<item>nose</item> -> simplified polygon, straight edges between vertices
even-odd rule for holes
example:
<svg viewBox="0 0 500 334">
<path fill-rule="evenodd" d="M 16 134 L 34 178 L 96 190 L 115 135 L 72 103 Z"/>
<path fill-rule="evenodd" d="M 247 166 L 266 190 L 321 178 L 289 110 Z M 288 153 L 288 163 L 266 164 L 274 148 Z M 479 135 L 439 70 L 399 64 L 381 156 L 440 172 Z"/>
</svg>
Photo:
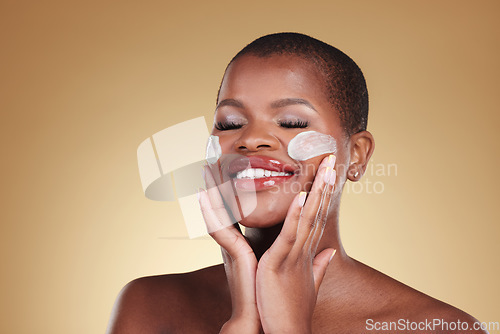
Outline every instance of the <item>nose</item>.
<svg viewBox="0 0 500 334">
<path fill-rule="evenodd" d="M 254 152 L 262 150 L 277 150 L 280 146 L 280 142 L 266 127 L 261 124 L 257 124 L 251 125 L 247 125 L 245 129 L 241 132 L 241 136 L 235 141 L 234 146 L 235 150 L 241 152 Z"/>
</svg>

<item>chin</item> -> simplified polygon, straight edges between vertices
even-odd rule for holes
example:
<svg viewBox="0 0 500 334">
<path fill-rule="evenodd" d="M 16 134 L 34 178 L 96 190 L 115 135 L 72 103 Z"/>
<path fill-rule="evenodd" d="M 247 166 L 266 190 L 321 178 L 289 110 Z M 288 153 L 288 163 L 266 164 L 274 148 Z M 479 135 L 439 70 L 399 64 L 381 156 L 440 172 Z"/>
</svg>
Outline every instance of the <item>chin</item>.
<svg viewBox="0 0 500 334">
<path fill-rule="evenodd" d="M 224 199 L 226 207 L 231 213 L 235 220 L 245 227 L 254 228 L 268 228 L 283 223 L 286 217 L 290 205 L 295 197 L 296 193 L 292 192 L 287 187 L 274 187 L 270 190 L 250 191 L 246 191 L 236 190 L 237 196 L 231 187 L 220 187 L 221 193 Z"/>
<path fill-rule="evenodd" d="M 281 200 L 273 200 L 267 196 L 262 197 L 257 199 L 257 203 L 251 207 L 251 210 L 246 210 L 243 218 L 238 222 L 243 226 L 251 228 L 268 228 L 283 223 L 286 217 L 291 201 L 288 201 L 286 197 L 281 196 Z M 242 208 L 245 208 L 245 202 L 242 203 Z"/>
<path fill-rule="evenodd" d="M 243 226 L 247 228 L 269 228 L 283 223 L 286 215 L 274 217 L 270 219 L 269 215 L 252 214 L 247 217 L 243 218 L 239 223 Z"/>
</svg>

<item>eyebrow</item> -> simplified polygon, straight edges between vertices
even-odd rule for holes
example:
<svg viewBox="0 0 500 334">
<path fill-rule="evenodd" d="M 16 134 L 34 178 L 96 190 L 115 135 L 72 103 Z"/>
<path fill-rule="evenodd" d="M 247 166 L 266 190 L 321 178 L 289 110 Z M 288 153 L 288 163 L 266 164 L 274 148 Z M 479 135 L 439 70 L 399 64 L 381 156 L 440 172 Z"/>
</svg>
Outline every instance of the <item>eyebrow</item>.
<svg viewBox="0 0 500 334">
<path fill-rule="evenodd" d="M 303 105 L 317 112 L 316 108 L 308 101 L 304 99 L 298 98 L 286 98 L 275 101 L 271 103 L 271 107 L 274 109 L 280 108 L 292 105 Z M 225 106 L 230 106 L 240 108 L 244 108 L 244 104 L 239 101 L 234 99 L 226 99 L 221 101 L 217 104 L 216 109 Z"/>
<path fill-rule="evenodd" d="M 216 110 L 224 106 L 230 106 L 240 108 L 244 108 L 244 106 L 240 101 L 233 99 L 226 99 L 219 102 L 216 107 Z"/>
<path fill-rule="evenodd" d="M 317 112 L 316 108 L 308 101 L 304 99 L 298 98 L 284 98 L 286 99 L 281 99 L 272 103 L 271 106 L 273 108 L 280 108 L 292 105 L 303 105 Z"/>
</svg>

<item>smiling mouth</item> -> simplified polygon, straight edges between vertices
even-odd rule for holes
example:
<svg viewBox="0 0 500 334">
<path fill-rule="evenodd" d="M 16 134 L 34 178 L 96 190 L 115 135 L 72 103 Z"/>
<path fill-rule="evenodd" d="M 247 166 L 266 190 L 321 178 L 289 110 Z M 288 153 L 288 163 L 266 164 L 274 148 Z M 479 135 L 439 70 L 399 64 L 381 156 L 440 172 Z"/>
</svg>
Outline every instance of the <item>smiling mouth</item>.
<svg viewBox="0 0 500 334">
<path fill-rule="evenodd" d="M 293 175 L 293 173 L 287 172 L 281 172 L 273 171 L 261 168 L 248 168 L 237 173 L 234 177 L 236 179 L 259 179 L 273 177 L 284 177 Z"/>
<path fill-rule="evenodd" d="M 240 156 L 230 162 L 227 168 L 227 175 L 233 180 L 233 184 L 237 190 L 250 191 L 257 191 L 270 189 L 294 178 L 299 170 L 296 166 L 283 162 L 275 158 L 263 155 L 250 155 L 248 156 Z"/>
</svg>

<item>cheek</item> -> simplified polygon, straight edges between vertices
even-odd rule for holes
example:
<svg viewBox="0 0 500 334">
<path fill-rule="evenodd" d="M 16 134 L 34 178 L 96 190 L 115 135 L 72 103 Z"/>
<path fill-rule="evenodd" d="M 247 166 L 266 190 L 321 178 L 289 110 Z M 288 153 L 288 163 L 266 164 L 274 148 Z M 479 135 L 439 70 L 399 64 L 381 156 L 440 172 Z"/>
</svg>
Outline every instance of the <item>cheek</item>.
<svg viewBox="0 0 500 334">
<path fill-rule="evenodd" d="M 326 155 L 316 157 L 302 162 L 301 165 L 300 177 L 300 181 L 303 187 L 304 191 L 310 191 L 311 188 L 316 176 L 320 164 L 323 159 Z"/>
<path fill-rule="evenodd" d="M 337 179 L 340 180 L 344 180 L 350 166 L 350 161 L 351 157 L 350 153 L 349 148 L 346 142 L 340 143 L 342 142 L 339 142 L 338 153 L 337 151 L 335 168 L 337 173 Z"/>
<path fill-rule="evenodd" d="M 227 154 L 231 151 L 232 145 L 231 141 L 231 137 L 228 138 L 227 134 L 226 136 L 220 137 L 219 142 L 221 146 L 222 152 L 223 154 Z"/>
<path fill-rule="evenodd" d="M 311 159 L 318 156 L 330 153 L 336 154 L 337 150 L 337 142 L 333 136 L 315 131 L 306 131 L 298 134 L 289 142 L 287 150 L 289 156 L 296 161 L 303 161 Z"/>
<path fill-rule="evenodd" d="M 221 136 L 218 134 L 213 134 L 213 131 L 209 138 L 209 144 L 210 142 L 210 138 L 216 138 L 217 144 L 220 149 L 221 149 L 221 153 L 226 153 L 228 148 L 228 142 L 227 138 L 224 138 L 227 136 Z M 207 150 L 209 148 L 208 144 L 207 146 Z"/>
</svg>

